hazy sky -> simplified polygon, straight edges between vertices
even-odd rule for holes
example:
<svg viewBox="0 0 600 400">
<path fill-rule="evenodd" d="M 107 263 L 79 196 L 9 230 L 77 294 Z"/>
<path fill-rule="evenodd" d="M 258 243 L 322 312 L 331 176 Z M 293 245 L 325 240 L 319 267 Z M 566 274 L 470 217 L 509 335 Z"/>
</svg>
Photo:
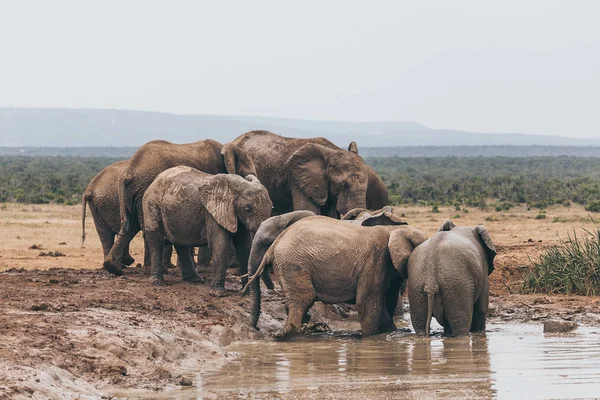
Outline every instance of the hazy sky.
<svg viewBox="0 0 600 400">
<path fill-rule="evenodd" d="M 138 109 L 178 113 L 259 115 L 329 120 L 413 120 L 433 128 L 448 128 L 487 132 L 517 132 L 600 138 L 600 1 L 554 1 L 546 0 L 494 1 L 160 1 L 54 1 L 0 0 L 0 106 Z"/>
</svg>

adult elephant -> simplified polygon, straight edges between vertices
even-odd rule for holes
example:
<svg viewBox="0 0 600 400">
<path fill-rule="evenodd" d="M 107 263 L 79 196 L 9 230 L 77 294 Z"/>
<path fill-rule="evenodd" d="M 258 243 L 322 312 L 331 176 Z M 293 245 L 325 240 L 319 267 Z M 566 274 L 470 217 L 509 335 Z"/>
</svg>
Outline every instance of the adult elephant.
<svg viewBox="0 0 600 400">
<path fill-rule="evenodd" d="M 386 205 L 388 201 L 387 189 L 379 177 L 359 156 L 356 144 L 352 142 L 347 150 L 343 150 L 325 138 L 288 138 L 266 131 L 249 131 L 235 139 L 233 143 L 248 153 L 255 162 L 259 179 L 268 190 L 274 205 L 274 214 L 278 215 L 295 210 L 308 210 L 320 215 L 328 215 L 334 217 L 345 213 L 354 208 L 380 208 Z"/>
<path fill-rule="evenodd" d="M 161 140 L 149 142 L 138 149 L 131 159 L 119 178 L 119 203 L 121 224 L 119 233 L 115 242 L 104 262 L 104 268 L 115 275 L 122 275 L 123 261 L 128 244 L 132 239 L 143 227 L 143 218 L 142 201 L 145 191 L 160 173 L 170 168 L 181 165 L 191 167 L 210 174 L 227 173 L 240 175 L 244 177 L 251 174 L 256 176 L 257 172 L 254 163 L 247 153 L 231 143 L 223 145 L 213 140 L 208 139 L 186 144 L 175 144 Z M 149 252 L 145 244 L 144 266 L 150 265 Z"/>
<path fill-rule="evenodd" d="M 395 327 L 392 319 L 396 302 L 388 302 L 386 297 L 392 281 L 398 275 L 405 275 L 406 264 L 413 249 L 426 239 L 421 231 L 407 225 L 363 226 L 322 216 L 302 218 L 279 235 L 264 256 L 258 269 L 249 282 L 253 283 L 266 267 L 272 266 L 283 289 L 288 313 L 288 318 L 279 336 L 283 337 L 298 330 L 305 314 L 315 301 L 331 304 L 346 302 L 356 302 L 363 336 L 392 331 Z"/>
<path fill-rule="evenodd" d="M 120 176 L 129 162 L 125 160 L 114 163 L 105 168 L 92 179 L 86 188 L 82 196 L 82 246 L 86 238 L 85 229 L 86 206 L 89 206 L 94 222 L 94 224 L 102 245 L 104 256 L 106 258 L 114 243 L 114 239 L 120 229 L 119 188 L 118 184 Z M 165 246 L 165 250 L 163 256 L 163 265 L 168 268 L 172 268 L 171 260 L 172 250 L 172 246 Z M 133 264 L 134 260 L 129 253 L 129 244 L 127 244 L 123 260 L 123 264 L 127 266 Z"/>
<path fill-rule="evenodd" d="M 416 333 L 429 336 L 430 324 L 432 315 L 443 326 L 445 334 L 455 336 L 465 335 L 471 332 L 484 331 L 489 301 L 489 287 L 488 276 L 494 269 L 493 261 L 496 254 L 496 249 L 488 232 L 484 226 L 480 225 L 473 227 L 456 227 L 449 219 L 441 226 L 436 234 L 416 249 L 410 257 L 407 271 L 411 320 Z"/>
</svg>

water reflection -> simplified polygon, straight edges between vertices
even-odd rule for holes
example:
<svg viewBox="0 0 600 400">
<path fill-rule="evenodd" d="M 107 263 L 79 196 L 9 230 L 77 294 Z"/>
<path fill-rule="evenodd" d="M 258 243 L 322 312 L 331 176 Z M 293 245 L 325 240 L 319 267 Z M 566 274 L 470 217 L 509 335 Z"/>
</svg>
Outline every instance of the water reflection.
<svg viewBox="0 0 600 400">
<path fill-rule="evenodd" d="M 239 353 L 239 358 L 217 371 L 196 374 L 193 388 L 161 392 L 161 398 L 218 398 L 339 399 L 392 398 L 397 399 L 448 398 L 597 398 L 600 394 L 600 336 L 588 328 L 580 328 L 573 334 L 544 335 L 539 325 L 491 325 L 487 333 L 460 338 L 418 337 L 413 334 L 399 333 L 360 340 L 343 337 L 322 336 L 305 338 L 292 342 L 259 342 L 231 345 L 230 350 Z M 129 392 L 113 393 L 128 398 L 157 398 L 157 392 Z"/>
</svg>

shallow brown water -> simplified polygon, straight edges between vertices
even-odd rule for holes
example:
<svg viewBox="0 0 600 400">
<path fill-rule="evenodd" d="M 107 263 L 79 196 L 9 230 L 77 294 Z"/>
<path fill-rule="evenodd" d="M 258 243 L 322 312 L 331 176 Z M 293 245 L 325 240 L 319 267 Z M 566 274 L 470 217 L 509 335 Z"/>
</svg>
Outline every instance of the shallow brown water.
<svg viewBox="0 0 600 400">
<path fill-rule="evenodd" d="M 188 398 L 218 398 L 345 399 L 390 398 L 412 399 L 433 398 L 600 398 L 600 334 L 589 328 L 581 328 L 570 334 L 543 334 L 541 325 L 489 325 L 487 333 L 463 338 L 445 338 L 438 336 L 427 339 L 404 333 L 398 333 L 361 340 L 331 336 L 310 337 L 291 342 L 260 342 L 232 345 L 230 350 L 240 354 L 237 359 L 218 371 L 205 373 L 189 373 L 195 386 L 188 389 L 162 393 L 165 397 Z"/>
</svg>

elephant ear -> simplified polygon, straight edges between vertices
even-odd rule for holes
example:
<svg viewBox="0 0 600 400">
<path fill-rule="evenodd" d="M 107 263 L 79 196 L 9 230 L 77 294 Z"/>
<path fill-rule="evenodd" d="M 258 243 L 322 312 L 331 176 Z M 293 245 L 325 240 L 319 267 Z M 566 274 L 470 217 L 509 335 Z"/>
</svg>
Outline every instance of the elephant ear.
<svg viewBox="0 0 600 400">
<path fill-rule="evenodd" d="M 447 231 L 449 231 L 456 227 L 456 225 L 450 220 L 446 220 L 440 227 L 438 230 L 438 232 Z"/>
<path fill-rule="evenodd" d="M 390 225 L 408 225 L 407 221 L 404 221 L 394 214 L 386 211 L 383 211 L 376 214 L 371 215 L 363 220 L 361 225 L 364 226 Z"/>
<path fill-rule="evenodd" d="M 413 250 L 427 239 L 421 231 L 414 229 L 409 230 L 402 228 L 391 231 L 389 238 L 388 247 L 393 265 L 403 279 L 408 279 L 408 272 L 407 265 L 409 257 Z"/>
<path fill-rule="evenodd" d="M 326 178 L 326 172 L 327 164 L 325 158 L 326 152 L 332 151 L 325 147 L 317 144 L 310 143 L 304 145 L 291 155 L 288 161 L 288 166 L 294 181 L 301 191 L 315 203 L 322 207 L 327 200 L 328 194 L 328 182 Z"/>
<path fill-rule="evenodd" d="M 220 225 L 228 231 L 232 233 L 237 232 L 237 227 L 238 223 L 234 205 L 235 194 L 226 175 L 220 174 L 209 177 L 199 186 L 200 198 L 205 208 L 216 221 Z"/>
<path fill-rule="evenodd" d="M 353 141 L 349 144 L 348 151 L 358 154 L 358 152 L 357 145 L 355 141 Z"/>
<path fill-rule="evenodd" d="M 487 254 L 488 264 L 488 275 L 492 273 L 494 269 L 494 259 L 497 253 L 495 246 L 487 229 L 482 225 L 477 225 L 475 228 L 475 232 L 479 235 L 480 239 L 484 245 Z"/>
<path fill-rule="evenodd" d="M 250 174 L 257 176 L 255 165 L 251 157 L 243 150 L 231 142 L 223 145 L 221 152 L 227 173 L 232 174 L 237 174 L 241 176 L 246 176 Z"/>
</svg>

